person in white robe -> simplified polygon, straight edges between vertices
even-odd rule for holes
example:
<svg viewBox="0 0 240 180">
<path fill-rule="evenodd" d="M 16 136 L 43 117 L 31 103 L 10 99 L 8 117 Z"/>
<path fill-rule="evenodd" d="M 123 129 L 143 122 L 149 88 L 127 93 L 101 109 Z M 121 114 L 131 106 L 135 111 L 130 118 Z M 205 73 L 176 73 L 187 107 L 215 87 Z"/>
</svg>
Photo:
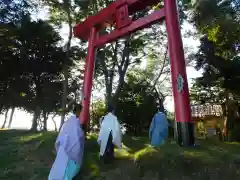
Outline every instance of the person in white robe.
<svg viewBox="0 0 240 180">
<path fill-rule="evenodd" d="M 74 113 L 69 115 L 66 119 L 57 138 L 55 143 L 55 147 L 57 154 L 49 175 L 48 180 L 72 180 L 77 174 L 80 170 L 82 163 L 84 147 L 84 142 L 85 140 L 84 133 L 81 127 L 80 121 L 78 117 L 81 111 L 82 107 L 79 103 L 75 105 Z"/>
<path fill-rule="evenodd" d="M 122 146 L 122 134 L 120 124 L 117 118 L 114 114 L 114 111 L 112 106 L 109 106 L 108 110 L 108 114 L 104 116 L 104 117 L 101 124 L 98 140 L 98 144 L 100 145 L 100 158 L 105 162 L 103 163 L 108 163 L 112 161 L 114 157 L 114 146 L 121 148 Z"/>
<path fill-rule="evenodd" d="M 104 116 L 102 116 L 99 120 L 99 127 L 101 127 L 102 122 L 104 118 Z"/>
</svg>

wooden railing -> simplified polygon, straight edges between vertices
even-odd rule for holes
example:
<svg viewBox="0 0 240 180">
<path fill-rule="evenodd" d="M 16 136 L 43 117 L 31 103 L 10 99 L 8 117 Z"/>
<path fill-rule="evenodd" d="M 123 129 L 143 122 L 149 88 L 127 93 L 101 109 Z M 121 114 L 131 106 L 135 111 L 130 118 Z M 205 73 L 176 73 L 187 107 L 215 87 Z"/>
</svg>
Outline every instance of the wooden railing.
<svg viewBox="0 0 240 180">
<path fill-rule="evenodd" d="M 222 109 L 220 105 L 194 105 L 192 106 L 191 107 L 191 111 L 192 117 L 202 117 L 210 115 L 215 116 L 221 116 L 222 114 Z"/>
</svg>

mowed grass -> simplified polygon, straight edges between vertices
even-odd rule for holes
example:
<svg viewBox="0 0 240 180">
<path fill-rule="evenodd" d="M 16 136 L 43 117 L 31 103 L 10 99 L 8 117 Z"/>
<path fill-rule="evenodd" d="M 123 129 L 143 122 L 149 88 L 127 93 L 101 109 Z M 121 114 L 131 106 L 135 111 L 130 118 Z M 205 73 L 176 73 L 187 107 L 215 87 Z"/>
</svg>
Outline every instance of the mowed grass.
<svg viewBox="0 0 240 180">
<path fill-rule="evenodd" d="M 85 147 L 85 151 L 84 164 L 80 175 L 75 179 L 88 180 L 96 179 L 101 180 L 180 180 L 196 179 L 203 180 L 229 180 L 227 179 L 235 180 L 240 179 L 240 143 L 223 143 L 213 140 L 201 141 L 201 146 L 197 148 L 181 148 L 176 144 L 169 142 L 165 145 L 157 149 L 150 148 L 148 138 L 140 137 L 142 138 L 125 136 L 123 141 L 124 145 L 123 150 L 116 150 L 116 159 L 114 163 L 109 165 L 105 165 L 100 162 L 98 153 L 99 148 L 96 142 L 96 134 L 89 135 Z M 54 151 L 54 142 L 57 134 L 52 132 L 40 133 L 34 133 L 26 131 L 6 130 L 0 132 L 0 179 L 13 180 L 46 180 L 55 156 Z"/>
</svg>

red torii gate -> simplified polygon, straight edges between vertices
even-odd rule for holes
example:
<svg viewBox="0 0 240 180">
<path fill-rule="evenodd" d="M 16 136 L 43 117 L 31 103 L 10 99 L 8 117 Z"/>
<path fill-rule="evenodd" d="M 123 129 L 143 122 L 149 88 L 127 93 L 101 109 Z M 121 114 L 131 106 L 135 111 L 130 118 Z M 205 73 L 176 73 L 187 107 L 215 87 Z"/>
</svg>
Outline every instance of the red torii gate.
<svg viewBox="0 0 240 180">
<path fill-rule="evenodd" d="M 88 40 L 88 49 L 85 68 L 83 90 L 84 98 L 82 103 L 83 105 L 83 109 L 80 118 L 83 124 L 87 125 L 89 117 L 89 108 L 91 96 L 93 76 L 95 60 L 96 49 L 119 38 L 147 27 L 159 21 L 166 20 L 166 27 L 168 35 L 168 43 L 171 67 L 172 84 L 174 99 L 177 129 L 178 139 L 178 143 L 185 146 L 194 144 L 193 126 L 191 119 L 191 114 L 189 96 L 189 92 L 187 80 L 185 63 L 183 47 L 180 29 L 177 5 L 175 0 L 164 0 L 164 8 L 155 11 L 151 14 L 135 21 L 133 21 L 129 16 L 139 11 L 144 9 L 148 6 L 152 6 L 157 4 L 160 0 L 117 0 L 93 16 L 88 17 L 84 22 L 75 26 L 73 30 L 75 37 L 85 40 Z M 108 34 L 102 35 L 97 34 L 99 31 L 106 26 L 107 23 L 115 26 L 115 30 L 114 30 Z"/>
</svg>

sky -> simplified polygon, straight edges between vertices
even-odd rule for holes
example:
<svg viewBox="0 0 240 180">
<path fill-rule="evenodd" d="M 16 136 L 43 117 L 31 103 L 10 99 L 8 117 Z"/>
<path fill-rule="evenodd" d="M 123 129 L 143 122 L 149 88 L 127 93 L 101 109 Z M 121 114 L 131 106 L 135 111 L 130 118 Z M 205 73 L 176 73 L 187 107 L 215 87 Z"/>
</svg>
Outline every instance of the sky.
<svg viewBox="0 0 240 180">
<path fill-rule="evenodd" d="M 32 115 L 24 111 L 17 109 L 19 110 L 15 110 L 15 112 L 13 116 L 13 120 L 12 125 L 10 128 L 15 129 L 28 129 L 31 127 Z M 190 46 L 193 51 L 197 51 L 198 47 L 200 44 L 199 40 L 192 37 L 188 37 L 188 38 L 183 37 L 183 45 L 188 47 Z M 189 87 L 190 88 L 192 84 L 192 79 L 201 76 L 202 72 L 200 71 L 196 71 L 193 67 L 188 66 L 186 69 Z M 32 18 L 36 20 L 39 19 L 46 19 L 48 16 L 48 10 L 43 8 L 40 11 L 32 14 Z M 167 97 L 165 102 L 164 103 L 166 109 L 171 112 L 174 112 L 174 107 L 173 98 L 171 97 Z M 67 41 L 68 27 L 65 25 L 63 25 L 61 31 L 60 29 L 60 34 L 62 37 L 64 42 L 63 43 Z M 192 25 L 188 23 L 184 23 L 183 26 L 183 31 L 187 31 L 189 30 L 194 31 L 194 29 Z M 54 130 L 54 124 L 52 120 L 51 115 L 48 120 L 47 125 L 49 130 Z M 5 119 L 4 113 L 0 116 L 0 129 Z M 55 117 L 55 121 L 57 125 L 57 127 L 59 127 L 60 121 L 60 117 Z M 77 45 L 77 40 L 73 38 L 73 45 Z M 9 110 L 8 116 L 8 120 L 9 120 L 10 114 L 11 113 Z M 94 96 L 97 95 L 96 92 L 93 91 Z M 8 125 L 8 121 L 7 122 Z"/>
</svg>

